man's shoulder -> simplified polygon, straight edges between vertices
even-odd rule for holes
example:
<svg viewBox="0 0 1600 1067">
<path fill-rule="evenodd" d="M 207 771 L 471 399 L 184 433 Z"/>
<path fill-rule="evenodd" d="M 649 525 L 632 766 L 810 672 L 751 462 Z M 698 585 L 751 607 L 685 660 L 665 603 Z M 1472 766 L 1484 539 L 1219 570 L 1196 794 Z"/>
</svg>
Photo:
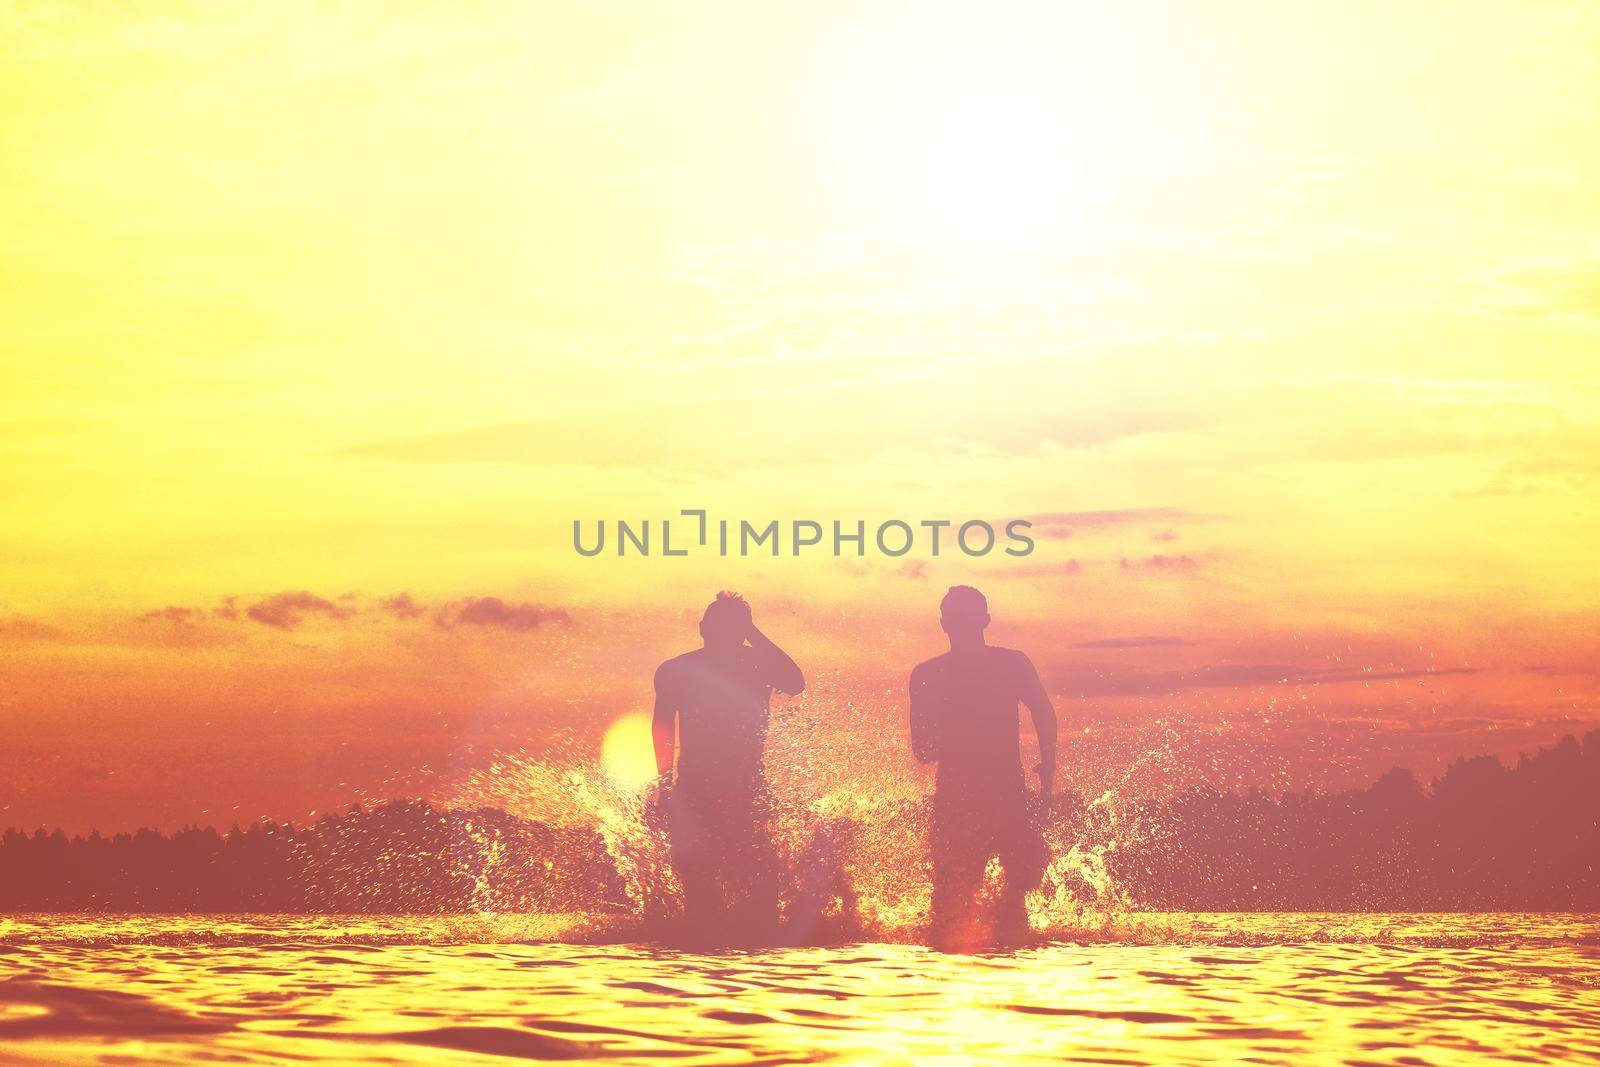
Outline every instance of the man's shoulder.
<svg viewBox="0 0 1600 1067">
<path fill-rule="evenodd" d="M 946 652 L 930 658 L 917 664 L 911 672 L 912 679 L 916 680 L 920 677 L 925 677 L 932 673 L 939 671 L 948 661 L 950 654 Z"/>
<path fill-rule="evenodd" d="M 993 666 L 1009 675 L 1025 677 L 1033 668 L 1030 658 L 1021 650 L 1000 646 L 990 646 Z"/>
<path fill-rule="evenodd" d="M 655 677 L 658 684 L 676 676 L 686 668 L 692 666 L 703 650 L 696 649 L 670 658 L 662 662 L 658 667 L 655 673 Z"/>
</svg>

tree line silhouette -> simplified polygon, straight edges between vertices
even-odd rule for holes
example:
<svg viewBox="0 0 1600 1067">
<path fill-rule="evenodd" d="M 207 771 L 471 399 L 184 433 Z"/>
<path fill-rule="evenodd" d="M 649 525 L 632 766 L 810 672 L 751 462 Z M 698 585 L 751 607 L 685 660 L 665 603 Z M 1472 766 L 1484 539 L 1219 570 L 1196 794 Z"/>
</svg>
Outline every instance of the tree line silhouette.
<svg viewBox="0 0 1600 1067">
<path fill-rule="evenodd" d="M 1052 837 L 1096 848 L 1122 901 L 1163 910 L 1419 911 L 1492 910 L 1600 911 L 1600 734 L 1599 729 L 1506 766 L 1493 756 L 1459 759 L 1425 789 L 1411 771 L 1395 769 L 1364 790 L 1284 795 L 1194 790 L 1163 800 L 1111 807 L 1064 796 L 1054 809 Z M 324 816 L 307 827 L 265 822 L 219 834 L 213 827 L 104 836 L 7 830 L 0 838 L 0 912 L 67 911 L 361 914 L 605 909 L 626 906 L 627 882 L 598 831 L 548 826 L 494 810 L 442 811 L 422 801 L 406 800 Z M 903 814 L 926 826 L 925 811 Z"/>
<path fill-rule="evenodd" d="M 332 914 L 449 914 L 484 908 L 510 911 L 579 910 L 621 901 L 624 890 L 599 835 L 516 818 L 498 810 L 439 810 L 422 800 L 401 800 L 366 809 L 353 805 L 345 813 L 331 813 L 304 827 L 266 821 L 220 834 L 213 828 L 187 827 L 169 835 L 148 829 L 106 837 L 96 833 L 68 838 L 60 829 L 28 835 L 11 828 L 0 836 L 0 911 L 246 912 Z"/>
<path fill-rule="evenodd" d="M 1138 902 L 1152 908 L 1182 910 L 1413 911 L 1600 911 L 1600 729 L 1578 740 L 1570 736 L 1509 768 L 1494 757 L 1459 758 L 1425 790 L 1410 770 L 1394 769 L 1366 789 L 1335 794 L 1291 794 L 1276 800 L 1256 790 L 1243 795 L 1193 790 L 1134 817 L 1147 831 L 1107 857 L 1115 880 L 1132 886 Z"/>
</svg>

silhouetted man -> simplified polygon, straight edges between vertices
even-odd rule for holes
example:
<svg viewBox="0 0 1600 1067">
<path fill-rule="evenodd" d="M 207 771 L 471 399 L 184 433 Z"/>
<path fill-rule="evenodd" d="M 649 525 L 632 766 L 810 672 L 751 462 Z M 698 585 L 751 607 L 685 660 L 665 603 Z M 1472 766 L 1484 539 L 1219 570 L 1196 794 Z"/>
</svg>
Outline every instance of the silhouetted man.
<svg viewBox="0 0 1600 1067">
<path fill-rule="evenodd" d="M 687 919 L 694 933 L 745 939 L 766 937 L 776 930 L 777 901 L 775 855 L 767 826 L 768 804 L 763 754 L 773 688 L 794 696 L 804 690 L 804 677 L 795 662 L 755 627 L 749 605 L 738 595 L 723 592 L 707 607 L 699 627 L 705 646 L 664 662 L 656 671 L 653 736 L 658 772 L 669 789 L 667 807 L 674 868 L 683 887 Z M 672 781 L 676 732 L 679 743 L 676 780 Z"/>
<path fill-rule="evenodd" d="M 949 947 L 970 948 L 985 939 L 975 900 L 990 858 L 999 856 L 1005 876 L 995 937 L 1011 941 L 1027 935 L 1024 896 L 1040 879 L 1046 858 L 1043 838 L 1029 809 L 1020 756 L 1019 701 L 1030 710 L 1042 758 L 1038 767 L 1041 807 L 1048 805 L 1053 789 L 1057 726 L 1056 714 L 1030 660 L 1023 652 L 987 645 L 983 632 L 990 621 L 985 596 L 972 586 L 954 586 L 941 601 L 941 626 L 949 637 L 950 651 L 918 665 L 910 677 L 910 720 L 913 751 L 918 761 L 938 763 L 930 845 L 933 874 L 933 942 Z"/>
</svg>

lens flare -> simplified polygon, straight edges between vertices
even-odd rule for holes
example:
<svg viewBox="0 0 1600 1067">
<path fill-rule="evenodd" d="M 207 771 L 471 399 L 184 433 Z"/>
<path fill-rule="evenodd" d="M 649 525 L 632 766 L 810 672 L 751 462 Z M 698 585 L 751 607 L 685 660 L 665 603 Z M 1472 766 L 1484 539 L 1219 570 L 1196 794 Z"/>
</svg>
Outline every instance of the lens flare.
<svg viewBox="0 0 1600 1067">
<path fill-rule="evenodd" d="M 633 712 L 620 717 L 609 727 L 602 742 L 601 765 L 603 772 L 617 785 L 631 789 L 641 788 L 654 779 L 656 771 L 652 747 L 652 720 L 648 714 Z"/>
</svg>

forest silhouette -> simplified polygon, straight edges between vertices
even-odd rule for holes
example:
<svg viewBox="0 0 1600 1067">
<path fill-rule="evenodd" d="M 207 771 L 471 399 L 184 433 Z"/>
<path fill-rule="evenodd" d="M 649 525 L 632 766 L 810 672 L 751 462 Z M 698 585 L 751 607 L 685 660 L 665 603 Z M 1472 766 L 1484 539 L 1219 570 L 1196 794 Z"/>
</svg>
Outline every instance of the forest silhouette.
<svg viewBox="0 0 1600 1067">
<path fill-rule="evenodd" d="M 1123 805 L 1113 813 L 1070 794 L 1057 798 L 1050 836 L 1059 842 L 1101 842 L 1105 868 L 1123 904 L 1159 910 L 1237 911 L 1600 911 L 1600 729 L 1579 740 L 1571 736 L 1508 767 L 1492 756 L 1459 759 L 1425 789 L 1412 772 L 1396 768 L 1366 789 L 1335 794 L 1190 791 L 1159 801 Z M 108 837 L 10 829 L 0 836 L 0 912 L 259 912 L 325 914 L 444 914 L 468 911 L 624 910 L 628 883 L 598 831 L 551 826 L 491 810 L 440 810 L 422 801 L 404 800 L 324 816 L 309 826 L 264 822 L 226 832 L 191 827 L 169 834 L 146 829 Z M 926 803 L 895 815 L 927 826 Z"/>
</svg>

